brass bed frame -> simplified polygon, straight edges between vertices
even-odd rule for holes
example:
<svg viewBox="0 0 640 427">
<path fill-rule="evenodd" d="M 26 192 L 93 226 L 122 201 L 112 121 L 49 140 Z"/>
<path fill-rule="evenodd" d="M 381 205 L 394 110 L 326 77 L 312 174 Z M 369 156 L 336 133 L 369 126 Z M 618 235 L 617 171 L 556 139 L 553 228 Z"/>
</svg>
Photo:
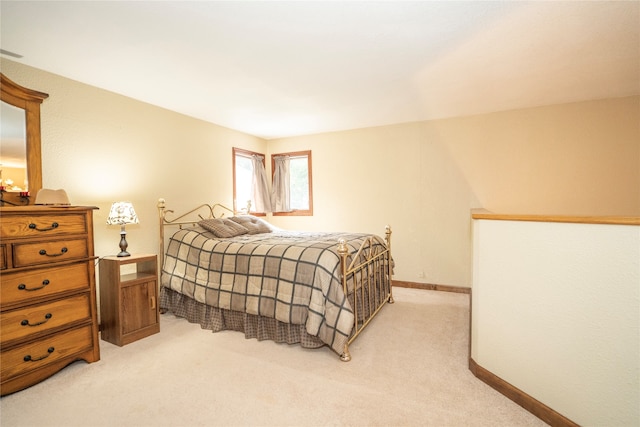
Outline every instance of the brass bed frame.
<svg viewBox="0 0 640 427">
<path fill-rule="evenodd" d="M 340 268 L 342 285 L 345 295 L 348 295 L 354 312 L 354 327 L 340 357 L 341 361 L 351 361 L 349 346 L 380 311 L 386 303 L 393 304 L 392 285 L 393 261 L 391 255 L 391 236 L 392 232 L 390 226 L 385 226 L 384 249 L 374 245 L 372 236 L 366 239 L 353 257 L 349 253 L 347 245 L 343 239 L 337 242 L 337 251 L 340 257 Z M 195 226 L 201 219 L 220 218 L 227 214 L 247 214 L 250 210 L 250 204 L 240 212 L 236 212 L 220 204 L 203 204 L 180 215 L 170 218 L 175 211 L 166 208 L 165 200 L 161 198 L 157 204 L 159 216 L 160 233 L 159 270 L 161 275 L 164 263 L 165 245 L 165 227 L 175 226 L 181 229 L 186 226 Z M 364 260 L 358 264 L 359 255 L 364 255 Z M 353 288 L 351 292 L 347 292 L 349 288 Z"/>
</svg>

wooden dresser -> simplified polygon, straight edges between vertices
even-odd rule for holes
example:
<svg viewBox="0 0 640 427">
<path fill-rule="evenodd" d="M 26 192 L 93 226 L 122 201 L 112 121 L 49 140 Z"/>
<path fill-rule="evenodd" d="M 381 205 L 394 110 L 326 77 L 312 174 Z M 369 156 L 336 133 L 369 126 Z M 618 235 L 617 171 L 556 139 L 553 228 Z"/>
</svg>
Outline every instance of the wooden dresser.
<svg viewBox="0 0 640 427">
<path fill-rule="evenodd" d="M 5 395 L 26 388 L 52 375 L 76 360 L 84 360 L 89 363 L 100 360 L 96 299 L 93 228 L 93 207 L 60 207 L 26 206 L 0 208 L 0 394 Z"/>
</svg>

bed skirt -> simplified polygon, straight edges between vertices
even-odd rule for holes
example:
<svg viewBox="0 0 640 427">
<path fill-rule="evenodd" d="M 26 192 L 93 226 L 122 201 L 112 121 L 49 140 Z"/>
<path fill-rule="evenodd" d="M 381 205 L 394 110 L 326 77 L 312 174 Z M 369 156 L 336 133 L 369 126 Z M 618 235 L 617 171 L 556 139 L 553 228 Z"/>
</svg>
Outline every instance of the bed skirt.
<svg viewBox="0 0 640 427">
<path fill-rule="evenodd" d="M 299 344 L 305 348 L 318 348 L 325 345 L 320 339 L 307 333 L 304 325 L 295 325 L 284 323 L 272 318 L 263 317 L 242 312 L 212 307 L 206 305 L 165 287 L 160 288 L 160 309 L 170 312 L 176 316 L 184 318 L 191 323 L 199 324 L 201 328 L 216 332 L 227 330 L 243 332 L 246 339 L 269 340 L 280 343 Z"/>
</svg>

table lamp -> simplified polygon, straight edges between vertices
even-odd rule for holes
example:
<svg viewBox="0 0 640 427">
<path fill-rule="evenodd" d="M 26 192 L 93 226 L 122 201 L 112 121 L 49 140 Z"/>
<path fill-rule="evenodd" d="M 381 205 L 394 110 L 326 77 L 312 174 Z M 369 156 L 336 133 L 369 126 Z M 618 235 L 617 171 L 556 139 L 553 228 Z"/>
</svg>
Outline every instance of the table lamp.
<svg viewBox="0 0 640 427">
<path fill-rule="evenodd" d="M 117 224 L 121 225 L 121 231 L 120 233 L 121 237 L 119 245 L 121 252 L 116 256 L 121 257 L 126 257 L 131 255 L 126 250 L 128 245 L 126 238 L 125 224 L 139 223 L 138 218 L 131 202 L 114 202 L 111 207 L 107 222 L 110 225 Z"/>
</svg>

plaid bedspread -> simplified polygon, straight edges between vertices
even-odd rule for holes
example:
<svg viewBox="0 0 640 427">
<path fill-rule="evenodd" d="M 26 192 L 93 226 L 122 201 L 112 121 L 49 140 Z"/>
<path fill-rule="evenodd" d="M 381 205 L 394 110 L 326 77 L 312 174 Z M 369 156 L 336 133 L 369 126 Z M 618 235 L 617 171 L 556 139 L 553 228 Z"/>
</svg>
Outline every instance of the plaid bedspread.
<svg viewBox="0 0 640 427">
<path fill-rule="evenodd" d="M 281 231 L 221 239 L 200 227 L 178 230 L 170 239 L 165 258 L 161 281 L 162 285 L 207 305 L 274 318 L 282 322 L 304 325 L 308 333 L 319 338 L 340 355 L 353 329 L 354 315 L 341 283 L 340 260 L 337 250 L 339 238 L 345 240 L 351 254 L 355 254 L 365 239 L 370 236 L 366 234 L 301 232 Z M 375 245 L 384 245 L 384 240 L 374 235 Z"/>
</svg>

